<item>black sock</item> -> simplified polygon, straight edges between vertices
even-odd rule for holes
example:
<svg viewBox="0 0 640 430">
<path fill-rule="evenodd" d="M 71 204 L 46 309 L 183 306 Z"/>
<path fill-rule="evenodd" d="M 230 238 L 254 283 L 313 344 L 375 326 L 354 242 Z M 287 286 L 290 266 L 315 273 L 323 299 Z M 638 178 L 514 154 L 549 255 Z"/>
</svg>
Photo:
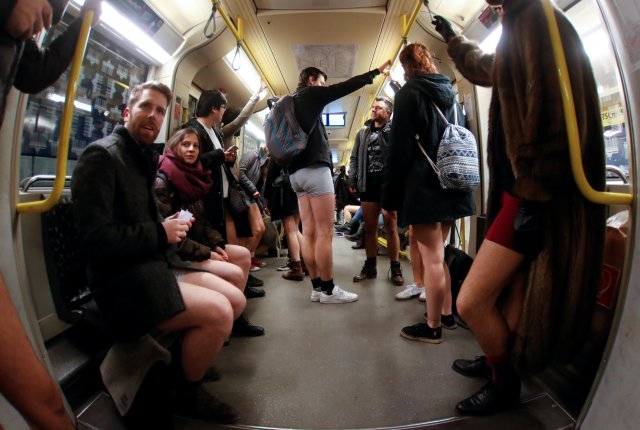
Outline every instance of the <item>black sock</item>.
<svg viewBox="0 0 640 430">
<path fill-rule="evenodd" d="M 334 284 L 333 279 L 330 279 L 326 281 L 321 280 L 321 288 L 324 293 L 328 295 L 331 295 L 334 287 Z"/>
<path fill-rule="evenodd" d="M 201 385 L 201 381 L 190 381 L 182 378 L 177 385 L 176 390 L 183 399 L 188 402 L 192 402 L 195 401 L 195 397 L 199 386 Z"/>
<path fill-rule="evenodd" d="M 321 290 L 322 285 L 321 281 L 322 282 L 320 278 L 319 277 L 317 278 L 311 279 L 312 284 L 312 288 L 317 291 Z"/>
<path fill-rule="evenodd" d="M 398 261 L 390 261 L 390 266 L 393 267 L 400 267 L 400 262 Z"/>
<path fill-rule="evenodd" d="M 366 259 L 365 266 L 370 267 L 376 267 L 377 265 L 377 259 L 374 255 L 374 257 L 367 257 Z"/>
</svg>

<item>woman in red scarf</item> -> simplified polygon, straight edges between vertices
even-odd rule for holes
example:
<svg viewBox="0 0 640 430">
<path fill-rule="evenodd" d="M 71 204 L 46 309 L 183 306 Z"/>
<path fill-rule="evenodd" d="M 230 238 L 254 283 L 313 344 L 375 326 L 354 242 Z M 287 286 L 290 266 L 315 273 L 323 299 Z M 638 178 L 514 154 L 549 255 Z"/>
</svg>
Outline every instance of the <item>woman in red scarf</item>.
<svg viewBox="0 0 640 430">
<path fill-rule="evenodd" d="M 244 309 L 246 302 L 244 291 L 247 282 L 251 259 L 249 251 L 241 246 L 226 244 L 219 232 L 215 230 L 207 220 L 203 202 L 203 198 L 210 190 L 213 184 L 210 171 L 203 170 L 200 158 L 200 142 L 196 130 L 187 127 L 175 133 L 166 144 L 165 153 L 160 159 L 158 173 L 155 184 L 155 194 L 159 209 L 163 216 L 177 216 L 180 210 L 186 210 L 192 214 L 194 221 L 186 239 L 180 244 L 177 253 L 181 259 L 191 262 L 191 265 L 222 278 L 225 282 L 208 283 L 211 288 L 221 293 L 230 300 L 234 309 Z M 244 316 L 240 315 L 234 324 L 234 333 L 253 336 L 264 334 L 262 327 L 250 325 Z M 199 279 L 207 273 L 200 271 L 187 271 L 182 275 L 184 280 L 204 284 L 204 280 Z"/>
</svg>

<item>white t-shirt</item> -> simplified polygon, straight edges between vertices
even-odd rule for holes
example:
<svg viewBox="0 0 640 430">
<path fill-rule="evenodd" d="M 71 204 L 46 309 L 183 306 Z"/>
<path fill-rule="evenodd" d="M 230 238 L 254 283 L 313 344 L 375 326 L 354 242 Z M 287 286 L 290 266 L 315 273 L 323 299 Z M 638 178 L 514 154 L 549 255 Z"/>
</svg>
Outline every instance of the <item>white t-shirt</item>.
<svg viewBox="0 0 640 430">
<path fill-rule="evenodd" d="M 213 129 L 203 124 L 201 124 L 208 134 L 210 138 L 213 143 L 215 149 L 223 149 L 220 141 L 219 141 L 217 136 Z M 228 178 L 227 178 L 224 165 L 220 166 L 223 186 L 223 198 L 228 198 L 228 191 L 229 187 Z"/>
</svg>

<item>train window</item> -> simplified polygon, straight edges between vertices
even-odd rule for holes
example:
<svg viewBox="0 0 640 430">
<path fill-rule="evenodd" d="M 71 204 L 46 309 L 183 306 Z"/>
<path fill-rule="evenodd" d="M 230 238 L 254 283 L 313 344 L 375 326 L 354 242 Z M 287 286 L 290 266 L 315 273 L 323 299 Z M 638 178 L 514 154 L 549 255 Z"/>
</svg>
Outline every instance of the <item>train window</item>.
<svg viewBox="0 0 640 430">
<path fill-rule="evenodd" d="M 627 136 L 627 130 L 624 100 L 616 62 L 610 40 L 600 18 L 600 13 L 595 3 L 590 0 L 582 0 L 572 5 L 565 13 L 575 27 L 582 39 L 586 52 L 590 59 L 597 85 L 600 99 L 601 114 L 604 133 L 606 164 L 615 166 L 629 177 L 629 140 Z M 483 50 L 493 52 L 499 40 L 502 29 L 499 25 L 480 45 Z"/>
<path fill-rule="evenodd" d="M 122 121 L 122 112 L 128 98 L 130 87 L 146 80 L 148 74 L 149 66 L 121 46 L 115 44 L 96 31 L 92 31 L 80 72 L 71 128 L 67 170 L 70 175 L 80 153 L 91 142 L 110 134 L 114 127 Z M 25 117 L 21 148 L 20 179 L 39 174 L 55 174 L 55 168 L 60 122 L 68 79 L 68 69 L 57 82 L 40 93 L 29 97 Z M 75 19 L 70 13 L 66 13 L 62 20 L 46 37 L 44 43 L 45 47 Z"/>
<path fill-rule="evenodd" d="M 600 11 L 593 0 L 582 0 L 567 10 L 566 14 L 577 30 L 581 37 L 587 54 L 590 58 L 598 89 L 600 99 L 601 115 L 604 134 L 606 161 L 607 165 L 613 165 L 629 177 L 629 167 L 630 149 L 627 126 L 625 101 L 616 60 L 608 34 L 602 22 Z"/>
<path fill-rule="evenodd" d="M 327 126 L 344 127 L 346 122 L 346 113 L 332 113 L 322 114 L 322 120 L 324 125 Z"/>
</svg>

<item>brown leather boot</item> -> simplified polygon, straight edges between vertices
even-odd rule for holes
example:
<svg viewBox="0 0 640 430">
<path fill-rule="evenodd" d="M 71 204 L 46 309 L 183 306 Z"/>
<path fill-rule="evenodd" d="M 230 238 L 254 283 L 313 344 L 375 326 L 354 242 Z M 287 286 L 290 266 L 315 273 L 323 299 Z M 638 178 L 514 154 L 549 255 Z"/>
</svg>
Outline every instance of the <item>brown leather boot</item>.
<svg viewBox="0 0 640 430">
<path fill-rule="evenodd" d="M 390 277 L 393 284 L 397 286 L 402 286 L 404 283 L 400 262 L 398 261 L 392 261 L 391 260 L 389 272 L 390 270 Z"/>
<path fill-rule="evenodd" d="M 358 282 L 363 281 L 367 279 L 372 279 L 377 277 L 377 263 L 374 257 L 373 262 L 367 259 L 361 270 L 360 274 L 353 277 L 353 282 Z"/>
<path fill-rule="evenodd" d="M 304 274 L 301 261 L 293 261 L 290 266 L 290 270 L 282 275 L 283 278 L 289 280 L 302 281 L 304 278 Z"/>
</svg>

